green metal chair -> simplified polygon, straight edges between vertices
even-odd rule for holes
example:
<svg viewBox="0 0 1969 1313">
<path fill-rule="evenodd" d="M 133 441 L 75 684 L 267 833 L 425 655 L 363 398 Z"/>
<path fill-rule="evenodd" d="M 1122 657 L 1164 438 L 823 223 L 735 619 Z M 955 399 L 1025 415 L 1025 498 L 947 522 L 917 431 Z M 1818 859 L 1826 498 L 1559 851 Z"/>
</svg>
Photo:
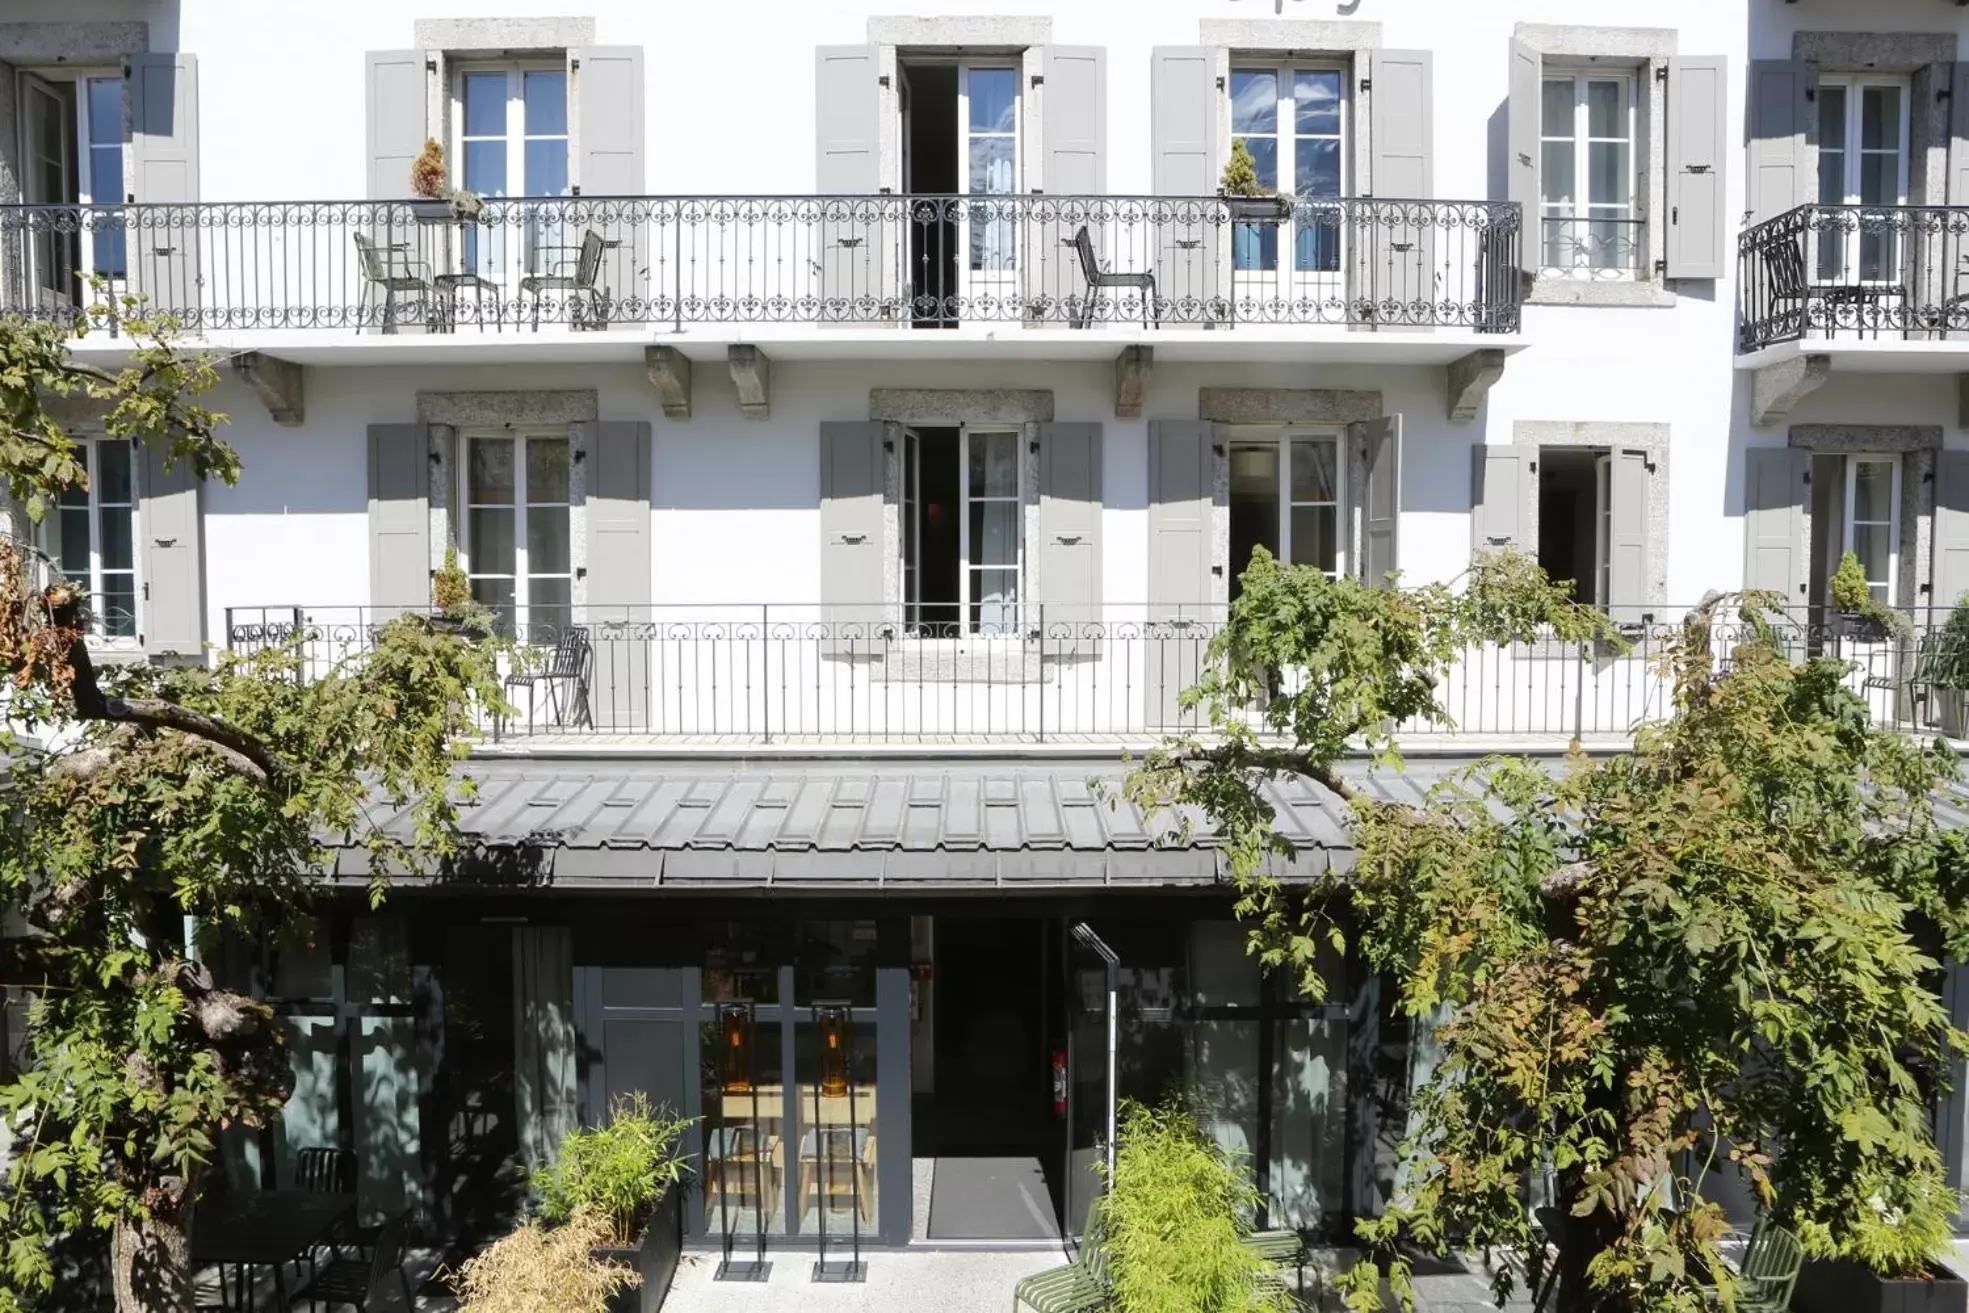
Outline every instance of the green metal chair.
<svg viewBox="0 0 1969 1313">
<path fill-rule="evenodd" d="M 1097 1195 L 1089 1206 L 1086 1222 L 1073 1262 L 1025 1277 L 1015 1287 L 1013 1313 L 1023 1304 L 1035 1313 L 1088 1313 L 1105 1308 L 1110 1300 L 1102 1238 L 1101 1196 Z"/>
<path fill-rule="evenodd" d="M 1801 1244 L 1791 1231 L 1760 1218 L 1754 1227 L 1738 1273 L 1737 1313 L 1787 1313 L 1804 1258 Z"/>
</svg>

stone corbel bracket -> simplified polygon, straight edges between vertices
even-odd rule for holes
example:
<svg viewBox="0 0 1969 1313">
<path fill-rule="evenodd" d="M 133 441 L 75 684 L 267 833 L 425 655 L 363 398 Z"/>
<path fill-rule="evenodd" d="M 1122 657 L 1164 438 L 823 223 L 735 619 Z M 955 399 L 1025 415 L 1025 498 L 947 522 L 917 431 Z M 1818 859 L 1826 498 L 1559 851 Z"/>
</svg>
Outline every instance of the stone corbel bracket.
<svg viewBox="0 0 1969 1313">
<path fill-rule="evenodd" d="M 692 365 L 690 359 L 674 347 L 653 345 L 645 348 L 645 363 L 648 379 L 659 395 L 664 416 L 673 419 L 690 419 L 692 412 Z"/>
<path fill-rule="evenodd" d="M 1124 349 L 1118 356 L 1115 363 L 1115 390 L 1114 413 L 1117 418 L 1138 418 L 1142 415 L 1143 402 L 1153 364 L 1153 348 L 1145 345 L 1132 345 Z"/>
<path fill-rule="evenodd" d="M 737 392 L 740 412 L 747 419 L 764 419 L 770 417 L 770 362 L 766 354 L 757 346 L 746 344 L 733 344 L 728 349 L 728 367 Z"/>
<path fill-rule="evenodd" d="M 298 363 L 257 352 L 246 352 L 232 357 L 232 365 L 236 376 L 257 395 L 276 424 L 286 427 L 298 427 L 304 423 L 304 367 Z"/>
<path fill-rule="evenodd" d="M 1501 349 L 1488 348 L 1477 350 L 1450 363 L 1446 368 L 1446 389 L 1447 417 L 1451 423 L 1466 424 L 1475 420 L 1484 398 L 1492 386 L 1502 375 L 1505 364 L 1505 354 Z"/>
<path fill-rule="evenodd" d="M 1823 384 L 1831 373 L 1831 358 L 1823 354 L 1805 354 L 1759 368 L 1752 372 L 1750 395 L 1750 418 L 1753 426 L 1765 427 L 1786 416 L 1799 401 Z"/>
</svg>

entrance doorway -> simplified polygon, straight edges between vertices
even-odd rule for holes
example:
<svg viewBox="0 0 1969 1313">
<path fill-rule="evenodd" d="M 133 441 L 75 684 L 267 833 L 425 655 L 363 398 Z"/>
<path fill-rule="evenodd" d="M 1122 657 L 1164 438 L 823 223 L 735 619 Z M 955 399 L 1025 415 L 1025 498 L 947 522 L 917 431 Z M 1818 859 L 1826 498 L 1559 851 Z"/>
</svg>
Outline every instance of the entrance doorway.
<svg viewBox="0 0 1969 1313">
<path fill-rule="evenodd" d="M 964 198 L 1013 197 L 1021 187 L 1019 65 L 1017 56 L 962 58 L 929 54 L 906 56 L 899 65 L 903 193 L 924 199 L 910 205 L 907 259 L 913 321 L 917 327 L 954 327 L 972 306 L 999 303 L 1019 292 L 1019 225 L 1011 204 Z"/>
<path fill-rule="evenodd" d="M 1056 1044 L 1057 923 L 1036 918 L 942 915 L 933 918 L 934 1007 L 933 1090 L 916 1120 L 916 1158 L 931 1160 L 929 1239 L 1043 1239 L 1057 1237 L 1064 1186 L 1060 1164 L 1063 1130 L 1053 1111 L 1051 1056 Z"/>
</svg>

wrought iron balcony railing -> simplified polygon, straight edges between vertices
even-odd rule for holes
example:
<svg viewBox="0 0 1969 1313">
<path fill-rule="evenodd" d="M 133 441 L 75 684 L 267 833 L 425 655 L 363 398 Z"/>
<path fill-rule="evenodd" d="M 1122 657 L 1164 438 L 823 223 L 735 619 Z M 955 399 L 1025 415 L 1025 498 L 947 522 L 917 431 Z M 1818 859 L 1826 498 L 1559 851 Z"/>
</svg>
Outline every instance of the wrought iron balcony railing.
<svg viewBox="0 0 1969 1313">
<path fill-rule="evenodd" d="M 1453 328 L 1505 334 L 1519 328 L 1519 206 L 1492 201 L 1302 200 L 1232 209 L 1225 197 L 847 196 L 492 199 L 475 218 L 457 219 L 443 202 L 288 202 L 0 207 L 0 311 L 74 322 L 102 275 L 113 294 L 135 293 L 194 331 L 292 329 L 440 333 L 764 323 L 939 328 L 982 322 L 1082 328 L 1108 324 L 1228 328 L 1243 324 Z"/>
<path fill-rule="evenodd" d="M 1745 230 L 1739 238 L 1739 351 L 1751 351 L 1781 342 L 1847 339 L 1969 340 L 1969 207 L 1803 205 Z"/>
<path fill-rule="evenodd" d="M 989 632 L 967 634 L 939 626 L 907 627 L 882 606 L 851 613 L 789 604 L 582 608 L 508 629 L 520 646 L 509 692 L 516 714 L 485 728 L 491 737 L 573 736 L 577 738 L 855 745 L 866 743 L 1145 741 L 1199 727 L 1177 695 L 1196 680 L 1224 618 L 1223 608 L 1104 607 L 1097 616 L 1030 607 L 1005 613 Z M 1556 642 L 1468 647 L 1440 686 L 1452 724 L 1413 723 L 1400 728 L 1405 736 L 1616 740 L 1669 711 L 1670 684 L 1659 660 L 1687 608 L 1615 608 L 1615 616 L 1635 615 L 1628 653 Z M 1940 643 L 1947 610 L 1911 613 L 1908 633 L 1874 632 L 1803 613 L 1785 631 L 1793 655 L 1834 656 L 1852 663 L 1848 681 L 1879 724 L 1925 733 L 1944 727 L 1959 737 L 1963 698 L 1950 683 L 1969 683 L 1969 659 L 1954 663 Z M 362 657 L 393 612 L 361 607 L 229 608 L 226 641 L 237 652 L 295 644 L 310 674 Z M 1726 628 L 1712 634 L 1712 651 L 1724 661 L 1740 635 Z"/>
</svg>

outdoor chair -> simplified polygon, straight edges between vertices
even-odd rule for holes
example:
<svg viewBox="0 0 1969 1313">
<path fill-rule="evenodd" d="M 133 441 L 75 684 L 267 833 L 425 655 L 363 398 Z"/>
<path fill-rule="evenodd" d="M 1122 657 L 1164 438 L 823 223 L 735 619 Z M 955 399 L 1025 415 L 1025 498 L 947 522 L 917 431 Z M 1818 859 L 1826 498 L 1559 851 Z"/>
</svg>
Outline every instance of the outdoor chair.
<svg viewBox="0 0 1969 1313">
<path fill-rule="evenodd" d="M 358 232 L 352 235 L 357 249 L 362 282 L 357 310 L 357 334 L 367 321 L 369 308 L 381 294 L 382 332 L 392 335 L 396 330 L 396 309 L 399 299 L 406 295 L 415 295 L 427 318 L 434 304 L 435 285 L 429 263 L 409 256 L 407 244 L 397 243 L 380 247 L 371 236 Z"/>
<path fill-rule="evenodd" d="M 1909 723 L 1918 730 L 1924 723 L 1924 710 L 1934 702 L 1934 693 L 1945 677 L 1952 677 L 1953 655 L 1949 637 L 1942 630 L 1931 630 L 1917 639 L 1910 661 L 1904 642 L 1897 642 L 1883 672 L 1870 663 L 1861 684 L 1865 690 L 1891 692 L 1906 700 Z M 1897 705 L 1889 710 L 1897 717 L 1901 709 Z"/>
<path fill-rule="evenodd" d="M 1854 307 L 1854 329 L 1863 331 L 1867 319 L 1873 317 L 1876 337 L 1878 333 L 1878 318 L 1871 309 L 1884 299 L 1899 292 L 1898 288 L 1877 284 L 1811 279 L 1806 266 L 1806 239 L 1802 232 L 1774 232 L 1763 239 L 1756 249 L 1757 262 L 1764 271 L 1768 317 L 1780 324 L 1795 327 L 1801 336 L 1811 325 L 1813 307 Z"/>
<path fill-rule="evenodd" d="M 533 300 L 531 325 L 536 332 L 539 326 L 541 294 L 550 290 L 568 293 L 568 312 L 570 325 L 580 327 L 585 315 L 599 328 L 605 321 L 601 292 L 597 285 L 604 250 L 608 244 L 594 229 L 586 230 L 579 246 L 543 245 L 535 248 L 540 251 L 571 253 L 574 258 L 552 261 L 549 273 L 528 275 L 520 280 L 519 292 L 522 299 L 531 296 Z"/>
<path fill-rule="evenodd" d="M 1298 1231 L 1290 1228 L 1273 1228 L 1252 1232 L 1243 1239 L 1245 1247 L 1274 1266 L 1293 1269 L 1294 1273 L 1302 1275 L 1307 1255 L 1305 1240 Z M 1283 1212 L 1276 1200 L 1271 1200 L 1269 1210 L 1275 1216 Z"/>
<path fill-rule="evenodd" d="M 1089 229 L 1083 224 L 1072 239 L 1088 289 L 1075 320 L 1075 327 L 1086 328 L 1091 322 L 1101 290 L 1115 288 L 1135 288 L 1144 292 L 1143 313 L 1143 327 L 1149 327 L 1156 303 L 1156 283 L 1153 273 L 1103 271 L 1100 266 Z"/>
<path fill-rule="evenodd" d="M 507 676 L 504 682 L 507 689 L 545 687 L 550 714 L 556 727 L 567 728 L 572 714 L 574 727 L 592 727 L 589 688 L 592 648 L 585 628 L 569 625 L 559 636 L 546 666 L 538 670 L 516 672 Z"/>
<path fill-rule="evenodd" d="M 1098 1195 L 1090 1202 L 1085 1225 L 1073 1262 L 1023 1278 L 1015 1287 L 1013 1313 L 1017 1313 L 1022 1304 L 1035 1313 L 1087 1313 L 1106 1308 L 1110 1301 L 1103 1244 L 1102 1197 Z"/>
<path fill-rule="evenodd" d="M 346 1307 L 361 1313 L 409 1313 L 415 1302 L 401 1263 L 408 1232 L 407 1214 L 392 1219 L 382 1227 L 370 1258 L 337 1258 L 321 1268 L 313 1278 L 299 1288 L 289 1301 L 289 1307 L 305 1303 L 312 1309 Z"/>
<path fill-rule="evenodd" d="M 1738 1271 L 1738 1287 L 1734 1307 L 1737 1313 L 1786 1313 L 1803 1263 L 1802 1245 L 1792 1233 L 1760 1217 L 1754 1227 Z"/>
<path fill-rule="evenodd" d="M 350 1151 L 337 1148 L 311 1147 L 300 1150 L 296 1158 L 295 1183 L 298 1188 L 316 1193 L 353 1194 L 355 1190 L 355 1155 Z"/>
</svg>

